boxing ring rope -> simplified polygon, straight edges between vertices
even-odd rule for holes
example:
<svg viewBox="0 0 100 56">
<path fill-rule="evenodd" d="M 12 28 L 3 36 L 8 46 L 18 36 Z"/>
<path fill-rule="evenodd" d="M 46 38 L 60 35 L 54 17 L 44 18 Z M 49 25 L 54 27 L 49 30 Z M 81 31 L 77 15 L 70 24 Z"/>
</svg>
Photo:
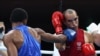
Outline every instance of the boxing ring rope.
<svg viewBox="0 0 100 56">
<path fill-rule="evenodd" d="M 45 50 L 41 50 L 41 53 L 44 54 L 49 54 L 53 55 L 56 54 L 57 56 L 57 50 L 55 49 L 55 45 L 54 47 L 54 51 Z M 3 51 L 7 50 L 4 46 L 2 47 L 0 47 L 0 50 L 5 50 Z M 96 54 L 100 54 L 100 50 L 96 50 L 96 52 L 95 50 Z"/>
<path fill-rule="evenodd" d="M 54 51 L 42 50 L 41 49 L 41 53 L 44 54 L 54 54 Z M 95 50 L 96 54 L 100 54 L 100 50 L 96 50 L 96 52 Z"/>
<path fill-rule="evenodd" d="M 44 54 L 50 54 L 54 56 L 60 56 L 58 51 L 56 47 L 55 48 L 55 43 L 54 45 L 54 50 L 53 51 L 45 50 L 41 50 L 41 53 Z M 95 50 L 96 54 L 100 54 L 100 50 L 96 50 L 96 52 Z"/>
<path fill-rule="evenodd" d="M 41 53 L 44 54 L 54 54 L 54 51 L 42 50 L 41 49 Z M 8 50 L 6 48 L 0 47 L 0 50 Z M 96 52 L 95 50 L 96 54 L 100 54 L 100 50 L 96 50 Z"/>
<path fill-rule="evenodd" d="M 44 54 L 53 54 L 54 52 L 54 51 L 42 50 L 41 49 L 41 53 Z"/>
<path fill-rule="evenodd" d="M 100 50 L 96 50 L 96 52 L 95 50 L 96 54 L 100 54 Z"/>
</svg>

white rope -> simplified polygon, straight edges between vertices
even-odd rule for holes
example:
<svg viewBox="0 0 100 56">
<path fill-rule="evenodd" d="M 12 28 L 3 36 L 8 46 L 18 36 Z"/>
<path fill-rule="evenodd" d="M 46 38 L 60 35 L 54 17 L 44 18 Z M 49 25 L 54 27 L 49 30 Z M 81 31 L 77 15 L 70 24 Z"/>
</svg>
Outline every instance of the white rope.
<svg viewBox="0 0 100 56">
<path fill-rule="evenodd" d="M 41 53 L 44 54 L 54 54 L 54 51 L 42 50 L 41 49 Z M 0 50 L 5 50 L 3 51 L 8 50 L 4 47 L 0 47 Z M 96 52 L 95 50 L 96 54 L 100 54 L 100 50 L 96 50 Z"/>
<path fill-rule="evenodd" d="M 56 54 L 57 50 L 56 52 L 54 51 L 45 50 L 41 50 L 41 53 L 44 54 L 53 54 L 51 55 Z M 3 46 L 1 47 L 0 45 L 0 50 L 5 50 L 3 51 L 8 50 Z M 95 50 L 96 54 L 100 54 L 100 50 L 96 50 L 96 52 Z"/>
<path fill-rule="evenodd" d="M 41 53 L 44 54 L 54 54 L 54 51 L 42 50 L 41 49 Z M 96 52 L 95 50 L 96 54 L 100 54 L 100 50 L 96 50 Z"/>
<path fill-rule="evenodd" d="M 100 50 L 96 50 L 96 52 L 95 50 L 96 54 L 100 54 Z"/>
<path fill-rule="evenodd" d="M 55 52 L 53 51 L 41 50 L 41 53 L 44 54 L 53 54 Z"/>
</svg>

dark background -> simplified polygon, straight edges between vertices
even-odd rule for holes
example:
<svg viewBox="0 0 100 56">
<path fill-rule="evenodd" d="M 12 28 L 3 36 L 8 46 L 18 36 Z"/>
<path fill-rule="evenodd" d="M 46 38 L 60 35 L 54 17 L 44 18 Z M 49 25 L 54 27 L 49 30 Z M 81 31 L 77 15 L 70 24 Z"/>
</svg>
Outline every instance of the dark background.
<svg viewBox="0 0 100 56">
<path fill-rule="evenodd" d="M 67 10 L 65 9 L 71 8 L 76 10 L 78 14 L 80 19 L 79 18 L 80 24 L 79 22 L 79 27 L 84 29 L 92 22 L 94 22 L 98 24 L 99 23 L 100 15 L 100 2 L 99 0 L 0 0 L 0 21 L 4 21 L 6 28 L 6 32 L 10 30 L 11 29 L 11 25 L 9 24 L 11 24 L 9 20 L 10 15 L 11 11 L 15 8 L 21 8 L 25 9 L 28 13 L 29 17 L 27 18 L 29 18 L 28 25 L 32 27 L 39 27 L 43 29 L 47 32 L 54 33 L 54 29 L 51 22 L 51 16 L 54 11 L 62 9 L 62 11 Z M 53 50 L 53 44 L 51 43 L 49 43 L 42 41 L 42 46 L 41 46 L 43 50 L 48 50 L 46 49 L 50 50 Z M 61 6 L 61 1 L 62 1 L 62 5 Z"/>
</svg>

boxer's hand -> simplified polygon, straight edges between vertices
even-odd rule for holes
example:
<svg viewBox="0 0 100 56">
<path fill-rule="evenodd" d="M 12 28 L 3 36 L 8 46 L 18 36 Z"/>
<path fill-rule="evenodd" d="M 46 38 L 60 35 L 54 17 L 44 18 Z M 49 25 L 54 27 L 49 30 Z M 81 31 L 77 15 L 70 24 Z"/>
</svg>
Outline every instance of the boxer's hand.
<svg viewBox="0 0 100 56">
<path fill-rule="evenodd" d="M 88 43 L 84 44 L 82 46 L 82 51 L 84 54 L 86 56 L 94 55 L 95 54 L 95 50 L 94 46 Z"/>
<path fill-rule="evenodd" d="M 62 26 L 63 14 L 59 11 L 57 11 L 53 13 L 52 16 L 52 23 L 55 29 L 56 34 L 58 34 L 63 33 Z"/>
<path fill-rule="evenodd" d="M 75 37 L 76 33 L 77 32 L 71 29 L 67 29 L 65 30 L 64 31 L 64 35 L 68 36 L 67 37 L 68 42 L 69 41 L 73 41 Z"/>
</svg>

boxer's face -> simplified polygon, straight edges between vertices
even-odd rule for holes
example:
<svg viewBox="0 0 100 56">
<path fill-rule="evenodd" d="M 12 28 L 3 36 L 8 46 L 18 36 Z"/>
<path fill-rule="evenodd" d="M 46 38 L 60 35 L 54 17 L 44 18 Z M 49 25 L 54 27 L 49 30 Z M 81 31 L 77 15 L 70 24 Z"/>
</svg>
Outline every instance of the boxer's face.
<svg viewBox="0 0 100 56">
<path fill-rule="evenodd" d="M 65 23 L 64 23 L 66 26 L 75 30 L 78 29 L 78 16 L 74 13 L 70 14 L 66 13 L 65 16 Z"/>
</svg>

